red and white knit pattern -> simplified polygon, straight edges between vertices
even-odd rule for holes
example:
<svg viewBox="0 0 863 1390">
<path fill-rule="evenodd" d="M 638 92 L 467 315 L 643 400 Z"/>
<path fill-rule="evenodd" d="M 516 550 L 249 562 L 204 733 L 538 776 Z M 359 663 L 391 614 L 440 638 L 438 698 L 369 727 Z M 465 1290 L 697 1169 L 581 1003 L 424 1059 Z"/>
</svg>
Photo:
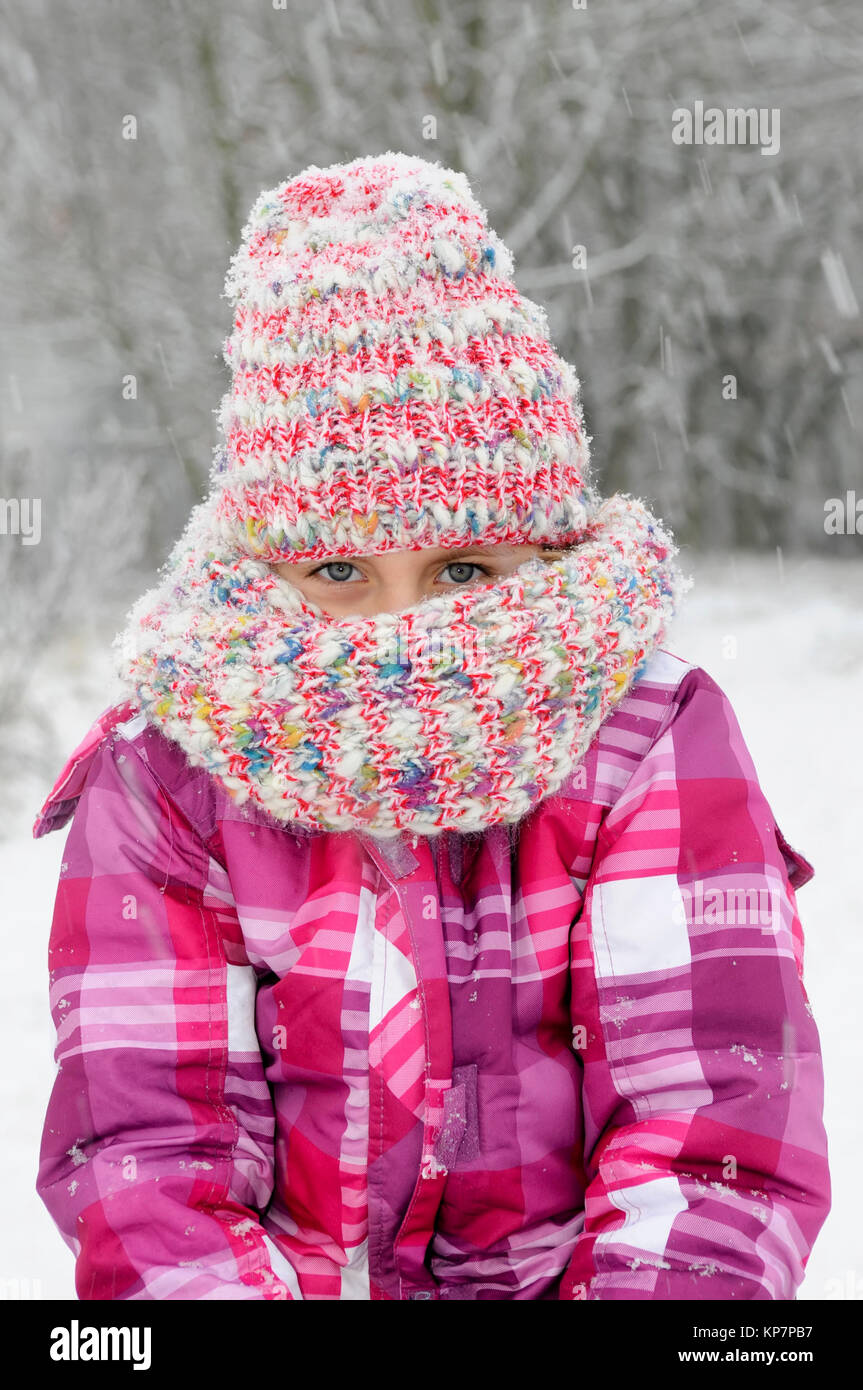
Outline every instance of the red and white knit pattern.
<svg viewBox="0 0 863 1390">
<path fill-rule="evenodd" d="M 223 436 L 213 468 L 220 491 L 219 517 L 226 541 L 261 559 L 306 559 L 413 548 L 503 542 L 568 544 L 579 538 L 586 521 L 589 455 L 575 371 L 554 351 L 544 309 L 518 293 L 512 279 L 513 256 L 491 228 L 464 175 L 417 157 L 391 152 L 320 170 L 317 165 L 258 197 L 226 277 L 225 292 L 236 306 L 234 330 L 224 346 L 233 381 L 219 409 Z"/>
<path fill-rule="evenodd" d="M 585 541 L 553 563 L 536 557 L 496 583 L 429 597 L 408 610 L 349 620 L 331 618 L 266 563 L 247 557 L 224 562 L 212 542 L 212 498 L 197 508 L 158 588 L 138 600 L 125 633 L 118 635 L 120 677 L 132 687 L 147 717 L 183 747 L 192 765 L 207 767 L 241 805 L 250 797 L 282 822 L 319 830 L 362 830 L 386 838 L 405 832 L 434 835 L 449 829 L 472 831 L 519 820 L 546 795 L 559 789 L 585 753 L 600 724 L 643 672 L 687 584 L 674 564 L 675 546 L 639 501 L 617 495 L 601 504 Z"/>
</svg>

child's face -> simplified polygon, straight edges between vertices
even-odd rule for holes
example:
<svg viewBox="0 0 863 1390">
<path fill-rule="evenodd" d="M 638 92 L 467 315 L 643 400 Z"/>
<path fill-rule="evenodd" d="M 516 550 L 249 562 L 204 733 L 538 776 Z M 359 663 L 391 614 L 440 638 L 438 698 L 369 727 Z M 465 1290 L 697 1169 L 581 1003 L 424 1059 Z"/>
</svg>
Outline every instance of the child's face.
<svg viewBox="0 0 863 1390">
<path fill-rule="evenodd" d="M 551 560 L 561 557 L 561 550 L 535 544 L 493 545 L 468 548 L 404 550 L 375 556 L 355 556 L 305 562 L 277 562 L 271 567 L 299 589 L 304 596 L 334 617 L 369 617 L 384 612 L 398 612 L 434 595 L 496 582 L 536 556 Z"/>
</svg>

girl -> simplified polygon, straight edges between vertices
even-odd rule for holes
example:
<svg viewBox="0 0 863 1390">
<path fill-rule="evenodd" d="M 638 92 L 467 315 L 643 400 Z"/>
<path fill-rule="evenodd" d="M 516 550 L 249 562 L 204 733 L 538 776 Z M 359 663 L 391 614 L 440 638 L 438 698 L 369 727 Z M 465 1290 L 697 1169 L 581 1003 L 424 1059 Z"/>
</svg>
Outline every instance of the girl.
<svg viewBox="0 0 863 1390">
<path fill-rule="evenodd" d="M 72 1250 L 80 1299 L 792 1299 L 830 1204 L 819 1038 L 802 980 L 803 940 L 794 894 L 814 870 L 781 836 L 726 697 L 708 675 L 660 645 L 683 591 L 674 543 L 638 499 L 594 493 L 576 375 L 551 346 L 544 312 L 515 289 L 512 260 L 460 172 L 394 152 L 303 173 L 258 198 L 225 281 L 237 314 L 224 354 L 232 370 L 208 497 L 196 507 L 155 588 L 138 600 L 116 645 L 128 698 L 106 709 L 64 768 L 33 829 L 38 836 L 71 820 L 49 945 L 58 1070 L 45 1121 L 36 1189 Z"/>
</svg>

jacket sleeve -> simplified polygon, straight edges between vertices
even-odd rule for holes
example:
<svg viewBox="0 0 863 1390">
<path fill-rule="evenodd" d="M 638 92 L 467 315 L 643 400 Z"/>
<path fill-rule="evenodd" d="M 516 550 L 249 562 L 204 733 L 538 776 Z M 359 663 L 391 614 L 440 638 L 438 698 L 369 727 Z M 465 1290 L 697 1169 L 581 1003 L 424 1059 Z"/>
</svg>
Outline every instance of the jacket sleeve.
<svg viewBox="0 0 863 1390">
<path fill-rule="evenodd" d="M 601 826 L 581 912 L 572 932 L 572 1035 L 583 1062 L 586 1197 L 584 1224 L 559 1289 L 563 1299 L 792 1300 L 831 1202 L 819 1037 L 803 982 L 803 941 L 794 888 L 812 877 L 812 868 L 783 838 L 762 791 L 729 700 L 706 673 L 697 667 L 686 674 L 656 737 Z"/>
<path fill-rule="evenodd" d="M 79 1299 L 300 1299 L 293 1269 L 261 1226 L 261 1214 L 272 1195 L 274 1115 L 254 1025 L 257 977 L 244 952 L 233 899 L 201 839 L 185 819 L 121 728 L 105 738 L 93 756 L 67 838 L 49 941 L 50 992 L 57 1069 L 44 1122 L 36 1189 L 76 1259 L 75 1282 Z"/>
</svg>

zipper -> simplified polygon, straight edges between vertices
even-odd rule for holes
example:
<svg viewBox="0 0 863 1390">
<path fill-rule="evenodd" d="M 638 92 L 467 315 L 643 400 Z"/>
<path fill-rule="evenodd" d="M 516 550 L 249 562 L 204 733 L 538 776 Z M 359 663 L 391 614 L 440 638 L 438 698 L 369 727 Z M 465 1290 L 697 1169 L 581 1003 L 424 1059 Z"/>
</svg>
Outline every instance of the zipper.
<svg viewBox="0 0 863 1390">
<path fill-rule="evenodd" d="M 438 1284 L 424 1263 L 445 1186 L 447 1169 L 435 1153 L 445 1122 L 445 1095 L 453 1086 L 452 1025 L 448 1009 L 446 1018 L 431 1017 L 426 990 L 429 981 L 436 983 L 435 996 L 441 1003 L 449 998 L 444 944 L 439 909 L 441 899 L 436 880 L 425 870 L 422 882 L 413 877 L 422 860 L 417 857 L 407 885 L 388 864 L 378 845 L 368 846 L 372 858 L 396 894 L 410 938 L 424 1027 L 426 1056 L 424 1085 L 425 1095 L 420 1166 L 408 1206 L 394 1240 L 393 1255 L 403 1298 L 438 1297 Z M 432 917 L 411 910 L 411 899 L 425 903 L 432 894 L 439 911 Z M 438 848 L 426 847 L 433 867 Z"/>
</svg>

